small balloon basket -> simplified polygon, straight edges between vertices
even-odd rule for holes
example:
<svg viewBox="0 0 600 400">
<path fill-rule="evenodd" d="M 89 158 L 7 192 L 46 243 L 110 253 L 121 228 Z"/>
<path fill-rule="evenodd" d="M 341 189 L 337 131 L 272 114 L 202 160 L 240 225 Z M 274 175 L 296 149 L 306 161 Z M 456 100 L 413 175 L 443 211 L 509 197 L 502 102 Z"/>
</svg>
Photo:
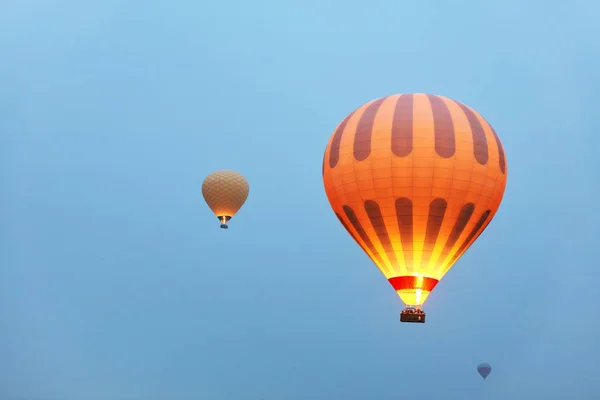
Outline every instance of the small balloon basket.
<svg viewBox="0 0 600 400">
<path fill-rule="evenodd" d="M 405 308 L 400 315 L 400 322 L 417 323 L 425 323 L 426 315 L 424 311 L 420 309 L 414 308 Z"/>
</svg>

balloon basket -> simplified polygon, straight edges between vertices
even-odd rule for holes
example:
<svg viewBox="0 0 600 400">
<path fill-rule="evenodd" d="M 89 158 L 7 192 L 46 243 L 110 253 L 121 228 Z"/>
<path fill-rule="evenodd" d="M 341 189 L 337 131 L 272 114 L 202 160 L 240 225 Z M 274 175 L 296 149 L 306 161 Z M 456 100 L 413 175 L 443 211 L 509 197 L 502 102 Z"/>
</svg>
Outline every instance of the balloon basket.
<svg viewBox="0 0 600 400">
<path fill-rule="evenodd" d="M 228 225 L 222 224 L 221 223 L 220 228 L 224 229 L 228 229 Z"/>
<path fill-rule="evenodd" d="M 417 309 L 410 308 L 406 308 L 401 312 L 400 317 L 400 322 L 415 323 L 425 323 L 426 315 L 424 311 Z"/>
</svg>

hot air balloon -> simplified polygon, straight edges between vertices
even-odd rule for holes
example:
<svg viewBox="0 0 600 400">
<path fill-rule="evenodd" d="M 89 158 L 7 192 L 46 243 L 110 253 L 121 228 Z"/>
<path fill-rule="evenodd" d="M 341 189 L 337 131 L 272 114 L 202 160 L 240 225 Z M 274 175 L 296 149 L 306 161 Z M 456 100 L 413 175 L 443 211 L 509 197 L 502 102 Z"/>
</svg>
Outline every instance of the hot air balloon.
<svg viewBox="0 0 600 400">
<path fill-rule="evenodd" d="M 249 193 L 249 185 L 245 177 L 236 171 L 228 170 L 220 170 L 212 173 L 205 178 L 202 185 L 202 193 L 205 200 L 209 207 L 217 217 L 221 223 L 220 227 L 224 229 L 228 229 L 228 222 L 239 210 L 245 202 Z"/>
<path fill-rule="evenodd" d="M 325 190 L 331 206 L 342 225 L 382 272 L 406 306 L 399 317 L 402 322 L 425 322 L 423 304 L 438 282 L 481 234 L 495 215 L 504 194 L 507 176 L 507 165 L 503 147 L 494 130 L 483 117 L 466 105 L 442 96 L 423 94 L 400 94 L 376 99 L 363 105 L 348 115 L 335 129 L 325 150 L 322 171 Z"/>
<path fill-rule="evenodd" d="M 482 377 L 485 380 L 488 375 L 490 374 L 491 370 L 491 366 L 487 363 L 482 363 L 477 366 L 477 370 L 478 372 Z"/>
</svg>

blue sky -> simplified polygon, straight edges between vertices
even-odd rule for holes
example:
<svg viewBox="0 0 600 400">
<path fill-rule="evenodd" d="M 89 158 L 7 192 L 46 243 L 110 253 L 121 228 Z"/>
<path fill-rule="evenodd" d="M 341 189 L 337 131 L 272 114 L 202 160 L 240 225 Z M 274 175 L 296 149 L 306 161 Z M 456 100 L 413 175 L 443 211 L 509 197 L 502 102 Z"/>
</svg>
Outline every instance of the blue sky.
<svg viewBox="0 0 600 400">
<path fill-rule="evenodd" d="M 0 399 L 129 400 L 242 399 L 246 400 L 427 399 L 594 399 L 600 388 L 595 372 L 600 349 L 600 301 L 597 244 L 600 219 L 596 204 L 600 189 L 597 124 L 600 59 L 597 18 L 600 9 L 590 1 L 400 2 L 387 1 L 219 2 L 7 0 L 0 9 Z M 403 305 L 382 275 L 339 224 L 327 202 L 321 179 L 321 157 L 334 127 L 353 109 L 377 96 L 421 91 L 448 96 L 472 106 L 494 126 L 506 149 L 509 175 L 504 201 L 493 223 L 428 297 L 426 324 L 400 324 L 397 317 Z M 240 170 L 251 183 L 250 197 L 227 231 L 222 230 L 201 197 L 201 182 L 208 173 L 221 168 Z M 494 371 L 484 383 L 475 372 L 479 361 L 489 361 Z"/>
</svg>

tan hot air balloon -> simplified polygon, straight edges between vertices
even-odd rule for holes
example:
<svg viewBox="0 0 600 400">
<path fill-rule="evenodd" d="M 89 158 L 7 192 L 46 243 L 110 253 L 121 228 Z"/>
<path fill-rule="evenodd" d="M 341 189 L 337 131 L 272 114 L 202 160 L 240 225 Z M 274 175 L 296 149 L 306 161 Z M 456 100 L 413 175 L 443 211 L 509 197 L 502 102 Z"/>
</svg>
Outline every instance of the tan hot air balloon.
<svg viewBox="0 0 600 400">
<path fill-rule="evenodd" d="M 246 201 L 249 193 L 249 185 L 245 177 L 236 171 L 228 170 L 220 170 L 212 173 L 205 178 L 202 185 L 202 190 L 203 196 L 210 209 L 213 211 L 221 223 L 220 227 L 224 229 L 228 229 L 228 221 L 236 214 Z"/>
</svg>

